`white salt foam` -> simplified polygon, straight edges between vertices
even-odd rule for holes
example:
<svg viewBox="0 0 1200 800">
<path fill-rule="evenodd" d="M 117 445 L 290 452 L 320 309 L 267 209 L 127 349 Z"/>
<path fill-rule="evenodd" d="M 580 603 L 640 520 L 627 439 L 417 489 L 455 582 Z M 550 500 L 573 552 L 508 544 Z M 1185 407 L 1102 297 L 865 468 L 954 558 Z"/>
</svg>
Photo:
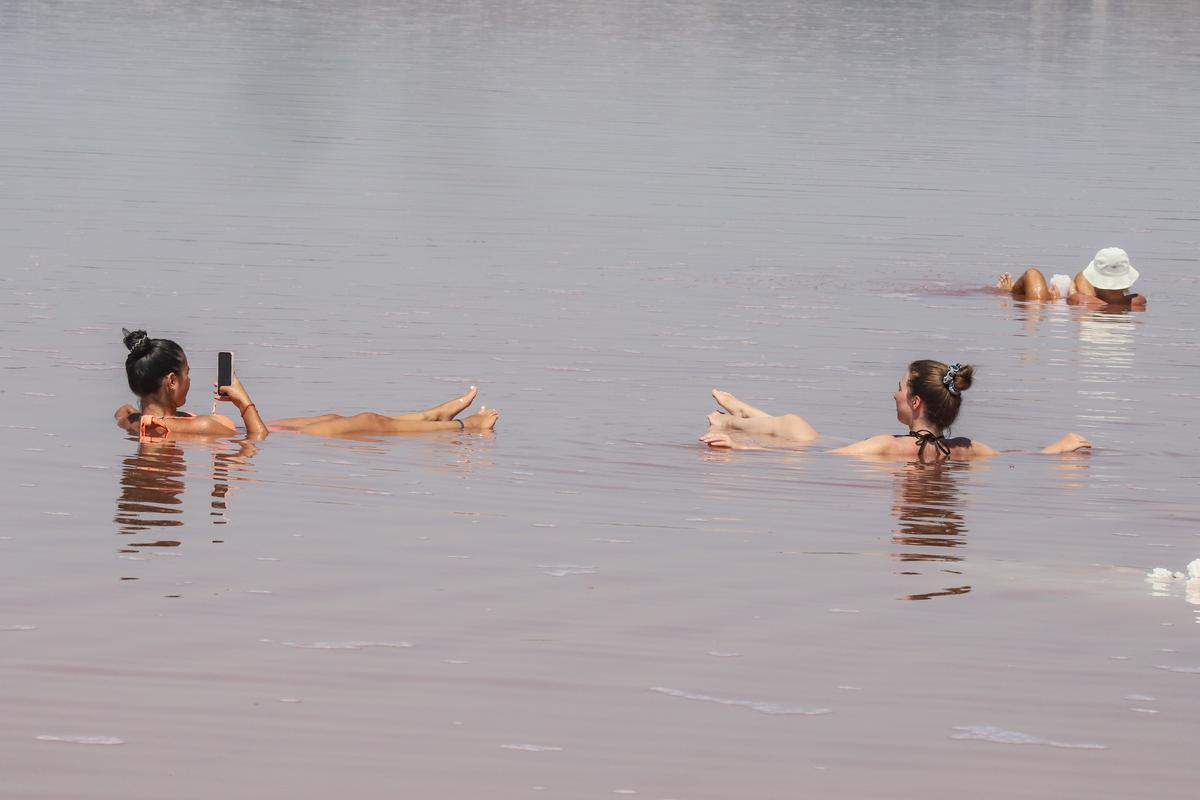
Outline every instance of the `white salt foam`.
<svg viewBox="0 0 1200 800">
<path fill-rule="evenodd" d="M 832 709 L 824 708 L 807 708 L 796 706 L 789 706 L 771 702 L 722 698 L 687 692 L 682 690 L 663 687 L 651 687 L 650 690 L 671 696 L 687 699 L 726 705 L 746 707 L 764 714 L 777 715 L 820 715 L 830 713 Z"/>
<path fill-rule="evenodd" d="M 956 726 L 952 729 L 958 732 L 953 734 L 951 738 L 961 740 L 977 740 L 1005 744 L 1028 745 L 1039 745 L 1072 749 L 1107 749 L 1107 745 L 1087 743 L 1072 743 L 1060 742 L 1016 731 L 1012 731 L 989 725 L 974 725 L 970 726 Z"/>
<path fill-rule="evenodd" d="M 554 746 L 531 744 L 502 744 L 498 746 L 503 749 L 531 752 L 555 752 L 564 750 L 559 746 Z"/>
<path fill-rule="evenodd" d="M 40 741 L 56 742 L 93 745 L 116 745 L 125 744 L 126 741 L 117 737 L 107 736 L 70 736 L 48 735 L 39 735 L 34 738 Z"/>
<path fill-rule="evenodd" d="M 595 574 L 597 567 L 586 565 L 564 564 L 557 565 L 537 564 L 538 568 L 544 570 L 544 574 L 556 577 L 562 577 L 570 575 L 580 575 Z"/>
<path fill-rule="evenodd" d="M 367 648 L 409 648 L 414 647 L 412 643 L 401 641 L 384 642 L 380 641 L 318 641 L 308 642 L 286 641 L 276 641 L 268 639 L 261 639 L 265 643 L 276 643 L 284 646 L 305 649 L 338 650 L 355 650 Z"/>
</svg>

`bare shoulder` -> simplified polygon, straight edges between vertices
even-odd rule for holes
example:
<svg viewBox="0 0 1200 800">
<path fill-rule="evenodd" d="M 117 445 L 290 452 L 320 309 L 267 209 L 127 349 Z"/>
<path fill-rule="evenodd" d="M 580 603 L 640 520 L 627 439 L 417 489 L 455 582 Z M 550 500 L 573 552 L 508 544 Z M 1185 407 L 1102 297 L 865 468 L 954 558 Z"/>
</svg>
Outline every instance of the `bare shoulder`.
<svg viewBox="0 0 1200 800">
<path fill-rule="evenodd" d="M 228 435 L 236 432 L 236 428 L 231 427 L 227 418 L 215 415 L 200 415 L 178 420 L 172 423 L 172 429 L 184 433 L 212 436 Z"/>
<path fill-rule="evenodd" d="M 184 436 L 216 437 L 237 434 L 236 428 L 231 427 L 227 418 L 216 416 L 204 415 L 194 416 L 190 415 L 164 418 L 153 417 L 153 425 L 149 432 L 153 435 L 168 435 L 173 438 Z M 160 418 L 163 422 L 159 423 Z"/>
<path fill-rule="evenodd" d="M 965 437 L 959 437 L 949 441 L 957 457 L 970 459 L 988 457 L 997 455 L 998 451 L 982 442 Z"/>
<path fill-rule="evenodd" d="M 891 454 L 901 451 L 897 446 L 898 440 L 893 436 L 884 434 L 873 436 L 855 443 L 831 450 L 832 453 L 855 455 L 870 455 Z"/>
</svg>

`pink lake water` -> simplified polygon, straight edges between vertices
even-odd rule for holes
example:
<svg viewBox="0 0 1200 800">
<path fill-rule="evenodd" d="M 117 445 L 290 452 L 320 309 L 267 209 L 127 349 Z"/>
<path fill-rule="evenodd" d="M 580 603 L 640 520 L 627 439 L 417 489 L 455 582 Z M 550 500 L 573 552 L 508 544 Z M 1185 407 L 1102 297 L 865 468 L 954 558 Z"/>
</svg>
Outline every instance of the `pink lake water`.
<svg viewBox="0 0 1200 800">
<path fill-rule="evenodd" d="M 1200 557 L 1197 438 L 1200 82 L 1199 21 L 1191 2 L 712 2 L 614 3 L 14 2 L 0 8 L 0 398 L 4 411 L 0 541 L 0 794 L 6 798 L 417 797 L 562 798 L 1193 797 L 1200 716 L 1200 587 L 1144 576 Z M 357 442 L 274 435 L 262 443 L 137 443 L 112 427 L 111 410 L 127 401 L 121 326 L 179 340 L 193 364 L 192 412 L 207 412 L 216 351 L 229 348 L 263 416 L 424 408 L 474 385 L 503 415 L 495 435 L 443 434 Z M 1021 452 L 1075 429 L 1097 445 L 1090 455 L 1051 458 L 1014 451 L 983 463 L 927 467 L 836 458 L 824 447 L 897 429 L 890 395 L 906 362 L 924 356 L 978 366 L 956 433 Z M 1129 250 L 1151 310 L 1130 316 L 1022 303 L 979 290 L 1003 271 L 1075 272 L 1108 244 Z M 802 412 L 825 437 L 809 451 L 716 453 L 697 446 L 716 385 L 769 410 Z"/>
</svg>

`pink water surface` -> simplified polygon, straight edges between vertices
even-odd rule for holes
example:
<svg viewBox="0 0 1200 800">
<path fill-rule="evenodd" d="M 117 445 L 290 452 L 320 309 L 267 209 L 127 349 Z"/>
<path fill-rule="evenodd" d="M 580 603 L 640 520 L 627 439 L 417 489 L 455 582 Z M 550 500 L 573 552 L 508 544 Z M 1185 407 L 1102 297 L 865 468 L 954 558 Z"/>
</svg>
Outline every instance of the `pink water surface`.
<svg viewBox="0 0 1200 800">
<path fill-rule="evenodd" d="M 0 438 L 0 785 L 4 798 L 421 797 L 877 798 L 1192 796 L 1200 703 L 1200 599 L 1182 582 L 1148 583 L 1144 572 L 1200 558 L 1196 442 L 1197 160 L 1196 18 L 1189 3 L 524 3 L 18 3 L 0 11 L 0 287 Z M 205 412 L 217 350 L 230 349 L 263 416 L 422 408 L 474 385 L 504 415 L 495 435 L 441 434 L 382 441 L 330 441 L 280 433 L 260 443 L 137 443 L 112 426 L 111 411 L 126 401 L 121 326 L 178 339 L 193 365 L 192 411 Z M 890 395 L 905 363 L 922 356 L 978 367 L 957 431 L 1010 451 L 985 463 L 920 466 L 834 458 L 827 446 L 897 429 Z M 1076 272 L 1101 245 L 1128 249 L 1152 305 L 1134 316 L 1025 304 L 980 289 L 1004 271 Z M 825 437 L 808 451 L 716 453 L 696 445 L 716 385 L 770 410 L 802 412 Z M 1046 458 L 1027 452 L 1071 429 L 1097 444 L 1091 455 Z"/>
</svg>

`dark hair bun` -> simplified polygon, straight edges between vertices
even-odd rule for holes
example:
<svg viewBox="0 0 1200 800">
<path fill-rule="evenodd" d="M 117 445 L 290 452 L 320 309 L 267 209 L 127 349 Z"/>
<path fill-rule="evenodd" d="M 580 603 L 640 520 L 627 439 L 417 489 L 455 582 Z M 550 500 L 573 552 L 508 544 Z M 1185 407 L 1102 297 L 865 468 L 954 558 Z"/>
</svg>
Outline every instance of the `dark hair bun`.
<svg viewBox="0 0 1200 800">
<path fill-rule="evenodd" d="M 146 331 L 142 330 L 129 331 L 129 330 L 122 328 L 123 342 L 133 357 L 139 357 L 147 353 L 151 348 L 151 341 Z"/>
<path fill-rule="evenodd" d="M 960 365 L 953 379 L 953 383 L 956 390 L 961 393 L 970 388 L 972 384 L 973 374 L 973 367 L 970 365 Z"/>
</svg>

